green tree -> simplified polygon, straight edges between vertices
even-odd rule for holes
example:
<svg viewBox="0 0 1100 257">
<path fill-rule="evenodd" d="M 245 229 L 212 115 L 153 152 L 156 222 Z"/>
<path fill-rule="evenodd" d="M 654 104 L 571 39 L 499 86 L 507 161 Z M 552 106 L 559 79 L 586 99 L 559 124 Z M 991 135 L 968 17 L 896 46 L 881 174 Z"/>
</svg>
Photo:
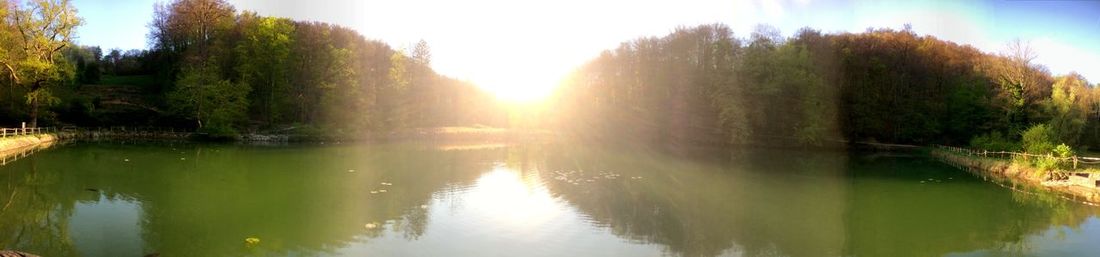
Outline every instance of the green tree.
<svg viewBox="0 0 1100 257">
<path fill-rule="evenodd" d="M 14 87 L 15 76 L 19 75 L 15 72 L 14 51 L 18 46 L 16 38 L 17 30 L 15 26 L 10 22 L 9 18 L 14 7 L 10 1 L 0 1 L 0 65 L 4 65 L 0 69 L 0 74 L 4 74 L 5 81 L 12 84 L 8 86 Z"/>
<path fill-rule="evenodd" d="M 1052 152 L 1057 142 L 1057 135 L 1047 124 L 1038 124 L 1031 127 L 1022 134 L 1022 147 L 1027 153 L 1036 154 L 1046 154 Z"/>
<path fill-rule="evenodd" d="M 240 16 L 243 38 L 235 47 L 238 58 L 237 72 L 241 74 L 241 81 L 251 86 L 253 90 L 250 96 L 254 117 L 271 124 L 281 120 L 280 115 L 288 112 L 286 104 L 282 101 L 289 85 L 290 55 L 293 44 L 294 28 L 293 22 L 287 19 L 267 17 L 260 17 L 251 12 L 246 12 Z"/>
<path fill-rule="evenodd" d="M 170 105 L 175 112 L 196 122 L 197 128 L 202 129 L 211 129 L 219 131 L 232 130 L 233 126 L 244 119 L 248 105 L 247 97 L 250 89 L 247 84 L 233 82 L 220 78 L 212 65 L 201 65 L 184 69 L 178 81 L 175 90 L 170 93 L 168 97 Z"/>
<path fill-rule="evenodd" d="M 1053 85 L 1050 101 L 1047 106 L 1047 112 L 1051 115 L 1050 128 L 1053 132 L 1060 143 L 1064 143 L 1072 145 L 1077 145 L 1086 123 L 1089 105 L 1087 101 L 1089 92 L 1087 86 L 1088 84 L 1083 77 L 1075 73 L 1068 75 L 1058 77 Z"/>
<path fill-rule="evenodd" d="M 438 89 L 435 85 L 436 81 L 435 79 L 436 75 L 431 69 L 431 48 L 425 40 L 419 40 L 410 53 L 409 60 L 410 64 L 407 68 L 409 75 L 409 89 L 404 92 L 405 97 L 404 104 L 412 106 L 407 106 L 411 114 L 415 116 L 410 118 L 407 122 L 414 123 L 405 125 L 424 126 L 437 125 L 432 123 L 438 120 L 436 114 L 440 111 L 436 107 L 440 106 L 439 100 L 440 98 Z"/>
<path fill-rule="evenodd" d="M 407 107 L 404 100 L 406 94 L 409 88 L 410 81 L 408 67 L 408 58 L 402 53 L 398 51 L 393 53 L 390 58 L 390 66 L 388 76 L 390 81 L 385 89 L 387 97 L 383 99 L 386 110 L 388 129 L 399 129 L 403 128 L 407 125 L 408 115 Z"/>
<path fill-rule="evenodd" d="M 25 96 L 26 102 L 30 107 L 30 126 L 37 126 L 39 110 L 41 104 L 52 105 L 60 101 L 51 91 L 52 86 L 61 85 L 73 79 L 74 75 L 73 68 L 62 55 L 62 51 L 71 46 L 71 37 L 75 28 L 84 23 L 68 0 L 34 0 L 8 11 L 8 18 L 18 33 L 14 38 L 14 48 L 7 50 L 6 58 L 0 60 L 7 69 L 12 82 L 24 88 L 27 92 Z"/>
</svg>

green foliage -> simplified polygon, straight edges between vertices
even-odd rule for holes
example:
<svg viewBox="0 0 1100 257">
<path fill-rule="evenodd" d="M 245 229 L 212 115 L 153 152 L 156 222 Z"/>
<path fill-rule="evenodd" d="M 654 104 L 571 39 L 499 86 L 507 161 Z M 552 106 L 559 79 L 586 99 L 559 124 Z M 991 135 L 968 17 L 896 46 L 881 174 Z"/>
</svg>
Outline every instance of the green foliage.
<svg viewBox="0 0 1100 257">
<path fill-rule="evenodd" d="M 1051 117 L 1050 122 L 1050 126 L 1059 142 L 1065 142 L 1074 145 L 1078 143 L 1087 121 L 1088 112 L 1090 107 L 1086 101 L 1085 97 L 1087 93 L 1087 84 L 1081 76 L 1076 74 L 1059 77 L 1053 85 L 1051 96 L 1046 109 Z"/>
<path fill-rule="evenodd" d="M 994 131 L 989 133 L 976 136 L 970 140 L 970 146 L 973 148 L 994 151 L 1016 151 L 1020 149 L 1020 144 L 1004 136 L 998 131 Z"/>
<path fill-rule="evenodd" d="M 1074 151 L 1068 146 L 1064 144 L 1059 144 L 1043 157 L 1031 157 L 1033 165 L 1038 168 L 1038 172 L 1043 172 L 1058 169 L 1067 169 L 1071 168 L 1072 162 L 1066 158 L 1074 156 Z"/>
<path fill-rule="evenodd" d="M 1044 124 L 1040 124 L 1031 127 L 1023 133 L 1022 142 L 1024 148 L 1028 154 L 1043 155 L 1042 157 L 1028 157 L 1027 160 L 1041 171 L 1046 171 L 1056 169 L 1065 169 L 1070 168 L 1071 162 L 1066 158 L 1074 156 L 1075 154 L 1071 147 L 1063 143 L 1057 143 L 1057 132 L 1050 128 L 1050 126 Z"/>
<path fill-rule="evenodd" d="M 247 97 L 249 90 L 248 84 L 234 83 L 220 78 L 210 65 L 188 68 L 183 71 L 175 89 L 168 96 L 169 103 L 172 110 L 183 116 L 196 121 L 199 129 L 209 127 L 220 130 L 229 129 L 244 120 L 248 102 Z"/>
<path fill-rule="evenodd" d="M 1065 144 L 1059 144 L 1058 146 L 1053 149 L 1054 156 L 1062 158 L 1071 157 L 1075 155 L 1075 153 L 1072 149 L 1072 148 Z"/>
<path fill-rule="evenodd" d="M 237 130 L 230 126 L 224 125 L 214 125 L 210 126 L 207 126 L 200 128 L 195 131 L 199 135 L 199 139 L 205 140 L 216 141 L 231 141 L 235 139 L 240 134 Z"/>
<path fill-rule="evenodd" d="M 1030 154 L 1046 154 L 1050 153 L 1055 149 L 1056 135 L 1046 124 L 1039 124 L 1031 127 L 1022 134 L 1022 139 L 1021 143 L 1024 150 Z"/>
<path fill-rule="evenodd" d="M 290 79 L 289 75 L 291 47 L 293 46 L 294 26 L 293 22 L 287 19 L 267 17 L 259 17 L 253 13 L 246 13 L 241 15 L 241 27 L 243 39 L 236 45 L 235 50 L 238 57 L 238 64 L 235 70 L 241 75 L 241 81 L 253 86 L 253 91 L 249 98 L 253 100 L 251 109 L 256 118 L 271 123 L 284 120 L 283 114 L 290 112 L 289 100 L 279 95 L 289 90 Z"/>
<path fill-rule="evenodd" d="M 387 129 L 399 129 L 407 127 L 409 103 L 403 101 L 408 90 L 410 82 L 410 75 L 407 67 L 409 62 L 408 58 L 402 52 L 394 52 L 390 57 L 390 66 L 388 74 L 390 81 L 385 89 L 392 98 L 383 99 L 383 108 L 387 111 L 386 116 L 388 118 L 385 122 Z"/>
<path fill-rule="evenodd" d="M 719 24 L 682 28 L 662 38 L 644 38 L 622 44 L 619 48 L 604 53 L 574 73 L 563 86 L 559 113 L 563 131 L 578 131 L 606 138 L 656 138 L 658 143 L 711 142 L 776 145 L 814 145 L 839 139 L 917 144 L 970 144 L 986 149 L 1019 149 L 1025 145 L 1048 152 L 1058 143 L 1080 147 L 1083 133 L 1092 144 L 1100 144 L 1100 128 L 1100 120 L 1090 120 L 1084 116 L 1096 109 L 1098 89 L 1090 89 L 1080 76 L 1066 76 L 1054 83 L 1048 71 L 1030 62 L 1035 57 L 1025 45 L 1015 44 L 1012 53 L 1001 55 L 986 54 L 975 48 L 917 34 L 909 30 L 873 29 L 863 33 L 822 34 L 811 29 L 802 29 L 793 37 L 783 39 L 773 27 L 761 26 L 742 43 Z M 1029 124 L 1046 123 L 1043 134 L 1054 134 L 1050 139 L 1013 144 Z"/>
<path fill-rule="evenodd" d="M 1055 158 L 1051 157 L 1043 156 L 1045 157 L 1029 157 L 1031 161 L 1031 165 L 1037 168 L 1035 176 L 1041 175 L 1046 172 L 1055 169 L 1059 166 L 1059 160 Z"/>
<path fill-rule="evenodd" d="M 146 88 L 150 88 L 155 86 L 156 82 L 155 78 L 151 75 L 105 75 L 100 79 L 99 83 L 106 85 L 121 85 L 136 86 Z"/>
<path fill-rule="evenodd" d="M 185 117 L 204 123 L 218 122 L 221 113 L 229 113 L 238 118 L 231 127 L 252 130 L 278 129 L 288 125 L 299 124 L 350 132 L 365 132 L 369 130 L 402 129 L 410 126 L 454 124 L 458 122 L 500 124 L 490 119 L 493 113 L 501 113 L 491 96 L 466 83 L 441 77 L 430 69 L 430 50 L 425 42 L 418 43 L 412 59 L 381 42 L 366 39 L 351 29 L 330 24 L 260 16 L 252 12 L 238 12 L 225 0 L 175 0 L 156 6 L 150 36 L 155 48 L 149 51 L 112 51 L 103 59 L 109 74 L 140 72 L 155 74 L 161 87 L 172 89 L 164 96 L 174 113 L 188 113 Z M 203 72 L 217 79 L 196 79 L 203 81 L 225 81 L 233 87 L 248 88 L 245 92 L 248 105 L 241 112 L 201 111 L 195 97 L 205 91 L 195 87 L 189 67 L 201 67 Z"/>
<path fill-rule="evenodd" d="M 25 97 L 30 108 L 30 126 L 36 126 L 40 106 L 56 104 L 58 99 L 52 95 L 48 87 L 68 84 L 75 76 L 75 67 L 64 58 L 63 51 L 69 48 L 74 30 L 84 22 L 76 14 L 76 10 L 68 1 L 46 0 L 34 0 L 23 4 L 4 5 L 6 15 L 2 17 L 3 25 L 0 30 L 7 30 L 1 34 L 4 51 L 0 53 L 0 66 L 4 67 L 10 81 L 26 89 Z M 12 32 L 18 30 L 18 34 Z"/>
</svg>

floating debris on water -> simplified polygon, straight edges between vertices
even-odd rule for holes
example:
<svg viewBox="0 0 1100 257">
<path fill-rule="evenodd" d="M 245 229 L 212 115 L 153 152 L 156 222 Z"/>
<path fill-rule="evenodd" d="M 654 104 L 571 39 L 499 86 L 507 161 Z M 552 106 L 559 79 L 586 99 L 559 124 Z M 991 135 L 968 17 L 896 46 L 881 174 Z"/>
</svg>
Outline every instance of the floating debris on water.
<svg viewBox="0 0 1100 257">
<path fill-rule="evenodd" d="M 250 246 L 254 246 L 260 243 L 260 239 L 255 237 L 249 237 L 245 239 L 245 241 L 246 245 Z"/>
<path fill-rule="evenodd" d="M 379 224 L 376 222 L 371 222 L 373 223 L 368 223 L 364 225 L 365 228 L 370 229 L 374 229 L 379 227 Z"/>
<path fill-rule="evenodd" d="M 384 189 L 383 189 L 377 191 L 380 193 L 384 193 L 388 191 Z"/>
<path fill-rule="evenodd" d="M 181 156 L 180 160 L 186 160 L 186 158 L 182 157 Z"/>
<path fill-rule="evenodd" d="M 369 192 L 372 194 L 377 194 L 378 192 L 379 191 L 375 191 L 373 190 Z"/>
<path fill-rule="evenodd" d="M 622 175 L 614 172 L 602 170 L 597 172 L 588 172 L 581 170 L 563 171 L 557 170 L 559 171 L 552 171 L 553 175 L 549 178 L 571 184 L 577 185 L 587 183 L 593 183 L 599 180 L 610 180 L 622 178 Z M 632 179 L 637 179 L 641 177 L 629 177 Z"/>
<path fill-rule="evenodd" d="M 122 161 L 126 162 L 129 162 L 130 160 L 127 158 Z"/>
<path fill-rule="evenodd" d="M 390 186 L 394 185 L 392 183 L 382 182 L 379 184 L 386 186 Z"/>
<path fill-rule="evenodd" d="M 423 209 L 427 209 L 428 207 L 428 205 L 420 205 L 420 208 Z"/>
<path fill-rule="evenodd" d="M 355 171 L 354 169 L 350 169 L 346 171 L 350 173 L 352 172 L 356 172 Z"/>
<path fill-rule="evenodd" d="M 926 183 L 926 182 L 922 180 L 922 181 L 919 182 L 922 184 Z"/>
</svg>

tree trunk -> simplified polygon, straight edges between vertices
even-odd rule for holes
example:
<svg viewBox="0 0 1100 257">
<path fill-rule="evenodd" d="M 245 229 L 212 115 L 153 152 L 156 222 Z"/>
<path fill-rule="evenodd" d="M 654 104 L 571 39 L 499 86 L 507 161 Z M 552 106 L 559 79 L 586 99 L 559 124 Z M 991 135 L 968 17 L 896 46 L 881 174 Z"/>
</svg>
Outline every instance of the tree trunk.
<svg viewBox="0 0 1100 257">
<path fill-rule="evenodd" d="M 40 102 L 42 95 L 40 94 L 34 94 L 34 97 L 30 99 L 31 101 L 30 105 L 31 105 L 30 115 L 31 117 L 30 127 L 33 128 L 37 127 L 37 121 L 39 110 Z M 29 93 L 34 93 L 43 87 L 42 81 L 35 81 L 31 87 Z"/>
<path fill-rule="evenodd" d="M 31 113 L 30 111 L 31 120 L 29 126 L 32 128 L 37 127 L 37 120 L 39 105 L 39 101 L 38 97 L 36 97 L 32 99 L 31 104 Z"/>
</svg>

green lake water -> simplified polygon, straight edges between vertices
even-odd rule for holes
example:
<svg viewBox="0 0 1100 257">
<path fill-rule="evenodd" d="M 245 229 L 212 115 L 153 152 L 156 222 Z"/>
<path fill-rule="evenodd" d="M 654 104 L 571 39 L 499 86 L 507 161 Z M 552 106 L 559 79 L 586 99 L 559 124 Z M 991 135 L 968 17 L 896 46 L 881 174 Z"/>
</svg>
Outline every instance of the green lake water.
<svg viewBox="0 0 1100 257">
<path fill-rule="evenodd" d="M 1100 209 L 1047 195 L 1004 188 L 920 154 L 872 154 L 782 151 L 676 154 L 564 144 L 464 147 L 425 144 L 248 146 L 236 145 L 83 143 L 55 147 L 0 167 L 0 249 L 15 249 L 45 256 L 141 256 L 153 253 L 167 256 L 1100 256 Z M 245 238 L 259 238 L 258 244 L 246 244 Z"/>
</svg>

